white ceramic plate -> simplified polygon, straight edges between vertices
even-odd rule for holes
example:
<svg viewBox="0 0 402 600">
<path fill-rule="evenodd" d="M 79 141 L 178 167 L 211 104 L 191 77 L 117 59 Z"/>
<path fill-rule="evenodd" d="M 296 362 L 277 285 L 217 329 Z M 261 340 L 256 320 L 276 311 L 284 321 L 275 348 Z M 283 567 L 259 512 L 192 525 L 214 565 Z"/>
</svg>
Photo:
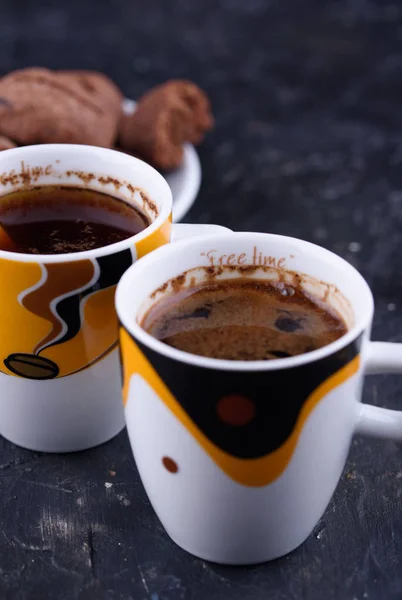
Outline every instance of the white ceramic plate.
<svg viewBox="0 0 402 600">
<path fill-rule="evenodd" d="M 194 203 L 200 187 L 201 179 L 201 167 L 198 155 L 194 147 L 190 144 L 184 145 L 184 156 L 182 164 L 179 168 L 164 175 L 171 189 L 173 197 L 173 221 L 177 222 L 181 220 Z M 133 114 L 136 104 L 133 100 L 125 99 L 123 105 L 123 109 L 126 114 Z"/>
</svg>

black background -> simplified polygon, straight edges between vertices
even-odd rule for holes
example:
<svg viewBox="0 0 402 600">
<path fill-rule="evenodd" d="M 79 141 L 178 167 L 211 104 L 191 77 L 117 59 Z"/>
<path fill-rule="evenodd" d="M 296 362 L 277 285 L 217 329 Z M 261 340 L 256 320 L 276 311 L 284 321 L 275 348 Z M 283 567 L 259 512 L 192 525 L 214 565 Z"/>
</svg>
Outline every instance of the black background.
<svg viewBox="0 0 402 600">
<path fill-rule="evenodd" d="M 129 97 L 135 98 L 152 85 L 171 77 L 191 77 L 211 94 L 217 125 L 200 150 L 204 181 L 199 198 L 186 220 L 224 224 L 237 230 L 268 231 L 302 237 L 328 247 L 356 265 L 372 285 L 377 305 L 373 338 L 402 342 L 402 237 L 402 4 L 385 0 L 320 0 L 115 0 L 107 3 L 76 0 L 43 3 L 26 0 L 3 1 L 0 5 L 0 73 L 31 64 L 63 68 L 95 68 L 110 74 Z M 251 568 L 224 568 L 195 559 L 174 546 L 163 531 L 146 498 L 129 449 L 125 432 L 109 444 L 78 455 L 50 456 L 31 453 L 0 440 L 0 598 L 6 600 L 99 600 L 247 600 L 274 599 L 377 600 L 402 598 L 402 448 L 395 443 L 355 438 L 341 483 L 323 519 L 304 545 L 291 555 L 273 563 Z M 395 408 L 401 406 L 402 380 L 395 376 L 368 378 L 363 400 Z"/>
</svg>

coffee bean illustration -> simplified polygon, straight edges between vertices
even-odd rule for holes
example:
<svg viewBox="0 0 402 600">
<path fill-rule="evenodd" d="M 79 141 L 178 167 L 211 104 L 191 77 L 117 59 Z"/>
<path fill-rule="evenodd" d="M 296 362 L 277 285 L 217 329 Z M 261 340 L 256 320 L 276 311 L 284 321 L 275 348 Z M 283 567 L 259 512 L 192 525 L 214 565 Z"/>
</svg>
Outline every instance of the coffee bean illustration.
<svg viewBox="0 0 402 600">
<path fill-rule="evenodd" d="M 41 380 L 52 379 L 58 376 L 59 371 L 59 367 L 52 361 L 46 358 L 40 356 L 24 353 L 15 353 L 8 356 L 4 361 L 4 363 L 9 370 L 16 375 L 28 379 Z"/>
</svg>

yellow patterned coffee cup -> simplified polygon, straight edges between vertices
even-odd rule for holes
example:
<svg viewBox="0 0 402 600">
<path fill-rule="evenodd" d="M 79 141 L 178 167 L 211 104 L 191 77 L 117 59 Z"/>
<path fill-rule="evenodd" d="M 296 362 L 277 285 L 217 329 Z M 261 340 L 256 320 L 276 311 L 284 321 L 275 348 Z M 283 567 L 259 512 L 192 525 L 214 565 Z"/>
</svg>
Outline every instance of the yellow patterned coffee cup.
<svg viewBox="0 0 402 600">
<path fill-rule="evenodd" d="M 117 344 L 118 332 L 114 301 L 115 288 L 124 271 L 139 258 L 170 241 L 172 229 L 172 197 L 168 184 L 158 172 L 140 160 L 116 151 L 86 146 L 62 145 L 39 145 L 5 151 L 0 154 L 0 198 L 8 193 L 44 185 L 78 186 L 103 192 L 139 206 L 148 214 L 151 223 L 145 230 L 126 240 L 94 250 L 69 254 L 49 255 L 22 254 L 0 251 L 0 434 L 18 444 L 35 450 L 52 451 L 78 450 L 101 443 L 114 436 L 124 425 L 121 399 Z"/>
</svg>

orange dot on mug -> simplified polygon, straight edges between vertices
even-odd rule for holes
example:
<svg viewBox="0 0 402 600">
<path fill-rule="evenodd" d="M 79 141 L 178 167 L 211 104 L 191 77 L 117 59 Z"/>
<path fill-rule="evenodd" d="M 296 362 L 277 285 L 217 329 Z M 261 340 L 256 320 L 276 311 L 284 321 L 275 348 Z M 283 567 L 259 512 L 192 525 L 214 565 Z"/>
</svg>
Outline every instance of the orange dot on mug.
<svg viewBox="0 0 402 600">
<path fill-rule="evenodd" d="M 165 468 L 171 473 L 177 473 L 178 471 L 178 465 L 172 458 L 165 456 L 162 458 L 162 462 Z"/>
<path fill-rule="evenodd" d="M 243 426 L 249 423 L 254 418 L 256 411 L 254 403 L 251 400 L 244 396 L 236 394 L 233 394 L 222 397 L 218 402 L 216 408 L 219 418 L 226 423 L 233 426 Z"/>
</svg>

